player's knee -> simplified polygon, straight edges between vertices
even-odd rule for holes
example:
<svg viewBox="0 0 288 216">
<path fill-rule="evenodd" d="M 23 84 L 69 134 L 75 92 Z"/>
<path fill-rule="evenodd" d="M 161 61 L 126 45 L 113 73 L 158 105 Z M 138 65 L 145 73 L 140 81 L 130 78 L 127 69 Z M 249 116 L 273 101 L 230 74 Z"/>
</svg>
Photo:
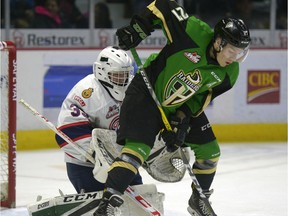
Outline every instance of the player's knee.
<svg viewBox="0 0 288 216">
<path fill-rule="evenodd" d="M 211 174 L 215 172 L 217 168 L 218 160 L 219 162 L 219 157 L 215 157 L 217 158 L 207 159 L 208 160 L 201 159 L 197 159 L 193 165 L 193 172 L 196 174 Z"/>
<path fill-rule="evenodd" d="M 132 154 L 130 154 L 124 153 L 126 154 L 121 154 L 120 158 L 123 162 L 127 164 L 132 165 L 133 168 L 136 168 L 132 170 L 132 171 L 134 170 L 138 170 L 142 163 L 141 159 L 140 159 L 136 156 Z M 138 172 L 136 171 L 135 175 Z"/>
<path fill-rule="evenodd" d="M 113 163 L 108 171 L 108 175 L 106 183 L 107 188 L 112 188 L 116 190 L 121 193 L 125 193 L 124 192 L 127 187 L 133 180 L 138 172 L 138 168 L 140 167 L 140 164 L 138 160 L 134 158 L 129 155 L 125 154 L 122 153 L 119 157 L 117 157 Z M 117 182 L 113 180 L 117 178 Z"/>
<path fill-rule="evenodd" d="M 204 144 L 199 145 L 195 150 L 196 161 L 193 165 L 193 170 L 195 174 L 210 174 L 215 173 L 219 159 L 221 154 L 219 145 L 216 139 L 212 141 Z"/>
<path fill-rule="evenodd" d="M 127 151 L 122 151 L 121 155 L 120 156 L 116 158 L 114 162 L 110 168 L 110 170 L 116 167 L 120 167 L 131 171 L 135 174 L 139 173 L 138 172 L 139 167 L 143 164 L 142 159 L 137 153 L 136 155 L 134 151 L 129 151 L 125 150 Z"/>
</svg>

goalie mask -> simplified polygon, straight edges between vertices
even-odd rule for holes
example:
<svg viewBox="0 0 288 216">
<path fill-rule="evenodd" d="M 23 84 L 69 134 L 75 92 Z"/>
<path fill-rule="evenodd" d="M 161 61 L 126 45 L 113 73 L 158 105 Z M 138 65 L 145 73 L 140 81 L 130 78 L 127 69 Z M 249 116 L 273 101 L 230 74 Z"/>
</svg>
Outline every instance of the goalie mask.
<svg viewBox="0 0 288 216">
<path fill-rule="evenodd" d="M 93 65 L 93 72 L 95 76 L 110 93 L 115 100 L 119 101 L 123 101 L 125 94 L 125 92 L 131 79 L 133 70 L 132 61 L 126 52 L 122 50 L 117 47 L 110 47 L 112 46 L 106 48 L 101 51 Z"/>
<path fill-rule="evenodd" d="M 223 19 L 221 19 L 216 25 L 214 29 L 214 38 L 215 42 L 218 37 L 222 38 L 221 39 L 220 50 L 221 52 L 225 47 L 226 49 L 225 51 L 231 55 L 230 57 L 235 59 L 235 61 L 239 62 L 243 62 L 247 56 L 248 54 L 251 40 L 249 30 L 241 19 L 227 18 Z M 224 46 L 228 45 L 228 47 Z"/>
</svg>

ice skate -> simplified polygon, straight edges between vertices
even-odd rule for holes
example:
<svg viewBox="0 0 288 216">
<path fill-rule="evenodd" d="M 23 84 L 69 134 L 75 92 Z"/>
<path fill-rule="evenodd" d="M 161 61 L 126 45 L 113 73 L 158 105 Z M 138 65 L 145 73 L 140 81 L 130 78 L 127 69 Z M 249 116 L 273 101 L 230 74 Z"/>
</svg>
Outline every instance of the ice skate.
<svg viewBox="0 0 288 216">
<path fill-rule="evenodd" d="M 124 202 L 122 198 L 118 195 L 110 193 L 111 192 L 106 191 L 103 196 L 98 208 L 97 209 L 94 213 L 93 216 L 120 216 L 121 214 L 121 212 L 119 208 L 123 203 Z"/>
<path fill-rule="evenodd" d="M 209 207 L 209 205 L 208 207 L 200 196 L 198 191 L 197 190 L 193 185 L 192 187 L 193 191 L 188 203 L 189 205 L 187 209 L 191 216 L 215 216 Z M 203 191 L 203 192 L 207 198 L 208 200 L 209 198 L 213 192 L 213 190 L 209 190 L 211 191 Z"/>
</svg>

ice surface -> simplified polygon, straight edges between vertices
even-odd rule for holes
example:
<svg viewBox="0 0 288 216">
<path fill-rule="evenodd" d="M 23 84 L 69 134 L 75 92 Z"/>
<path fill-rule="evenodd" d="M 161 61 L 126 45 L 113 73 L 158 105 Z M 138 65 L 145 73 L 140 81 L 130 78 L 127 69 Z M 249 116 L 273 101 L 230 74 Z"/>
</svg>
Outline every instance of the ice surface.
<svg viewBox="0 0 288 216">
<path fill-rule="evenodd" d="M 217 174 L 213 183 L 214 193 L 211 197 L 212 205 L 218 216 L 287 216 L 287 155 L 287 143 L 235 143 L 233 144 L 221 144 L 222 156 L 219 162 Z M 66 194 L 73 194 L 75 192 L 66 175 L 65 165 L 63 159 L 63 152 L 60 150 L 49 150 L 45 151 L 17 152 L 17 192 L 16 209 L 1 209 L 0 215 L 5 216 L 28 216 L 26 206 L 36 201 L 37 196 L 40 195 L 44 198 L 59 196 L 58 188 Z M 164 206 L 165 216 L 190 216 L 186 210 L 187 206 L 187 202 L 191 194 L 191 178 L 187 172 L 182 181 L 177 183 L 163 183 L 153 180 L 142 168 L 140 171 L 143 177 L 144 183 L 155 183 L 159 192 L 165 192 L 165 197 Z M 190 162 L 193 163 L 193 155 Z"/>
</svg>

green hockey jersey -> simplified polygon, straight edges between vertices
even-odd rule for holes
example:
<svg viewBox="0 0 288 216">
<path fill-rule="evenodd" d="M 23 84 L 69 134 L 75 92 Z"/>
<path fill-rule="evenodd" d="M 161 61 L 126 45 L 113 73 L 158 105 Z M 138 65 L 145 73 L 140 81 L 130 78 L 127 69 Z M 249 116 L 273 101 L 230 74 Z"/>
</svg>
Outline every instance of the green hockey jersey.
<svg viewBox="0 0 288 216">
<path fill-rule="evenodd" d="M 147 60 L 144 65 L 145 70 L 153 87 L 159 101 L 162 105 L 165 113 L 168 116 L 175 111 L 185 103 L 189 108 L 194 117 L 199 115 L 204 109 L 214 98 L 230 89 L 236 82 L 239 72 L 239 63 L 235 62 L 225 67 L 221 67 L 216 60 L 211 58 L 209 54 L 209 50 L 212 46 L 214 33 L 212 28 L 202 21 L 193 16 L 188 16 L 184 9 L 178 5 L 175 1 L 156 0 L 148 6 L 145 14 L 145 18 L 155 25 L 160 25 L 167 39 L 167 43 L 163 49 L 157 54 L 152 54 Z"/>
</svg>

